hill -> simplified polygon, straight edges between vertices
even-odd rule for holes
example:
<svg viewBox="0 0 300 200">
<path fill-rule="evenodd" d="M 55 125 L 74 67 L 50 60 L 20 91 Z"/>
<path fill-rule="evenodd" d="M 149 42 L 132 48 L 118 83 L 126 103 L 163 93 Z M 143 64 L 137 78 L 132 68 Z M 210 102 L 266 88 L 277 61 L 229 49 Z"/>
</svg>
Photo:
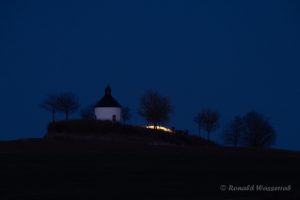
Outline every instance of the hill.
<svg viewBox="0 0 300 200">
<path fill-rule="evenodd" d="M 145 199 L 168 199 L 173 200 L 180 199 L 184 200 L 195 199 L 299 199 L 300 183 L 299 184 L 300 153 L 280 150 L 262 150 L 242 148 L 240 149 L 219 147 L 181 146 L 160 146 L 136 144 L 110 144 L 97 141 L 85 140 L 20 140 L 22 141 L 0 142 L 0 199 L 20 199 L 24 200 L 31 199 Z M 279 192 L 264 192 L 260 191 L 236 192 L 220 191 L 220 185 L 230 186 L 251 185 L 280 186 L 291 185 L 291 191 Z"/>
<path fill-rule="evenodd" d="M 187 134 L 182 131 L 175 131 L 171 133 L 160 130 L 146 129 L 148 128 L 131 125 L 127 125 L 113 122 L 109 121 L 89 120 L 73 120 L 71 121 L 62 121 L 49 124 L 47 133 L 45 136 L 46 139 L 64 140 L 90 140 L 94 141 L 96 140 L 99 142 L 111 144 L 133 144 L 154 145 L 158 145 L 197 146 L 217 146 L 217 145 L 202 138 L 196 136 L 192 136 Z"/>
</svg>

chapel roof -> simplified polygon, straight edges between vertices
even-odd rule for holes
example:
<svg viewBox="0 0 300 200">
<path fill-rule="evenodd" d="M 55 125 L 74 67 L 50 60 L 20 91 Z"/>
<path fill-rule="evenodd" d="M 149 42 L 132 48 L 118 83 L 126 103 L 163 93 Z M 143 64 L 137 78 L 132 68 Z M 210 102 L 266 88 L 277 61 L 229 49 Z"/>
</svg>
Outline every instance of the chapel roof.
<svg viewBox="0 0 300 200">
<path fill-rule="evenodd" d="M 121 105 L 113 98 L 111 94 L 111 90 L 110 86 L 107 86 L 105 90 L 105 94 L 100 101 L 98 101 L 95 107 L 121 107 Z"/>
</svg>

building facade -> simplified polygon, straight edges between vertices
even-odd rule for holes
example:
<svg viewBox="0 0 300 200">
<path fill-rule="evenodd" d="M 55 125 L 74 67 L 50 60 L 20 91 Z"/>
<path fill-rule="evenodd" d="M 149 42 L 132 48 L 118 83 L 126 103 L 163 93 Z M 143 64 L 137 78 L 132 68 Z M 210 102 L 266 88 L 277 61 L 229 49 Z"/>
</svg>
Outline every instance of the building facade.
<svg viewBox="0 0 300 200">
<path fill-rule="evenodd" d="M 105 94 L 100 101 L 96 104 L 95 109 L 95 115 L 97 120 L 107 120 L 111 121 L 120 122 L 121 120 L 121 105 L 112 97 L 111 90 L 111 89 L 108 85 L 105 90 Z"/>
</svg>

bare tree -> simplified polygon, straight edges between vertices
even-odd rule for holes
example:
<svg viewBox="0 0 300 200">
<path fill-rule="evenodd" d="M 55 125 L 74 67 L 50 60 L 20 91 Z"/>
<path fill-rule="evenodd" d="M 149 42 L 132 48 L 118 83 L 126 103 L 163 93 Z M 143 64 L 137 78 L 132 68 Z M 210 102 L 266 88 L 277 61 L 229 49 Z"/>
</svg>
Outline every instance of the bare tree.
<svg viewBox="0 0 300 200">
<path fill-rule="evenodd" d="M 261 148 L 269 146 L 273 144 L 274 144 L 276 137 L 276 133 L 274 129 L 269 122 L 262 114 L 255 112 L 257 111 L 252 111 L 248 113 L 243 117 L 243 118 L 245 125 L 245 132 L 243 136 L 243 141 L 246 146 Z"/>
<path fill-rule="evenodd" d="M 199 119 L 202 129 L 204 129 L 207 133 L 207 138 L 210 142 L 210 134 L 218 128 L 219 124 L 219 113 L 216 111 L 206 109 L 206 110 L 201 111 L 198 115 L 199 115 Z"/>
<path fill-rule="evenodd" d="M 96 117 L 95 116 L 94 106 L 92 105 L 90 106 L 88 106 L 88 107 L 81 110 L 80 114 L 82 119 L 87 120 L 95 120 Z"/>
<path fill-rule="evenodd" d="M 194 122 L 196 123 L 198 127 L 198 133 L 200 138 L 201 136 L 201 113 L 198 113 L 194 118 Z"/>
<path fill-rule="evenodd" d="M 76 97 L 73 93 L 64 93 L 60 95 L 59 94 L 57 101 L 57 107 L 58 111 L 65 113 L 66 119 L 67 121 L 69 118 L 69 114 L 70 114 L 78 110 L 79 108 L 79 103 Z"/>
<path fill-rule="evenodd" d="M 148 91 L 141 97 L 140 104 L 138 111 L 139 114 L 146 120 L 148 124 L 153 124 L 154 128 L 158 128 L 156 127 L 162 124 L 169 122 L 171 113 L 173 112 L 173 108 L 171 104 L 169 99 L 160 95 L 158 92 L 154 91 Z"/>
<path fill-rule="evenodd" d="M 58 106 L 57 108 L 58 97 L 54 95 L 50 95 L 41 103 L 40 107 L 50 112 L 51 112 L 52 116 L 52 122 L 55 122 L 56 118 L 55 117 L 57 110 Z"/>
<path fill-rule="evenodd" d="M 127 124 L 125 123 L 131 119 L 131 113 L 129 107 L 123 107 L 121 112 L 121 116 L 124 123 Z"/>
<path fill-rule="evenodd" d="M 242 117 L 238 116 L 236 116 L 228 125 L 226 129 L 224 130 L 223 135 L 224 142 L 227 144 L 233 145 L 236 147 L 239 145 L 241 138 L 244 132 L 244 123 Z"/>
</svg>

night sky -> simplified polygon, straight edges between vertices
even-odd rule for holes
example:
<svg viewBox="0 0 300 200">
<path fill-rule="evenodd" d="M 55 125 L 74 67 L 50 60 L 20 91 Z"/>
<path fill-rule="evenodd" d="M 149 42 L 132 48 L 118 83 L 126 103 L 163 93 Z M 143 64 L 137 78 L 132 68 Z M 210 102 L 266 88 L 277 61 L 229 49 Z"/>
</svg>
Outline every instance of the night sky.
<svg viewBox="0 0 300 200">
<path fill-rule="evenodd" d="M 1 0 L 0 5 L 0 87 L 1 91 L 0 108 L 0 140 L 23 138 L 42 137 L 46 132 L 47 123 L 51 120 L 51 115 L 38 106 L 49 94 L 57 94 L 67 91 L 74 92 L 78 97 L 82 106 L 85 107 L 99 100 L 103 95 L 107 83 L 111 86 L 113 96 L 124 106 L 130 107 L 133 113 L 132 124 L 143 125 L 143 121 L 137 113 L 140 96 L 148 90 L 153 89 L 170 98 L 175 108 L 175 112 L 169 125 L 181 129 L 188 129 L 190 133 L 197 133 L 197 127 L 192 120 L 198 111 L 204 108 L 210 108 L 218 110 L 221 116 L 221 128 L 211 136 L 216 141 L 221 142 L 220 134 L 224 125 L 236 115 L 245 113 L 254 109 L 268 117 L 278 134 L 276 148 L 300 150 L 300 77 L 300 5 L 298 0 L 258 0 L 244 1 L 210 0 L 196 1 L 180 0 L 117 1 L 113 0 L 97 1 L 54 1 L 21 1 Z M 70 117 L 79 118 L 79 113 Z M 63 119 L 63 114 L 57 117 Z"/>
</svg>

